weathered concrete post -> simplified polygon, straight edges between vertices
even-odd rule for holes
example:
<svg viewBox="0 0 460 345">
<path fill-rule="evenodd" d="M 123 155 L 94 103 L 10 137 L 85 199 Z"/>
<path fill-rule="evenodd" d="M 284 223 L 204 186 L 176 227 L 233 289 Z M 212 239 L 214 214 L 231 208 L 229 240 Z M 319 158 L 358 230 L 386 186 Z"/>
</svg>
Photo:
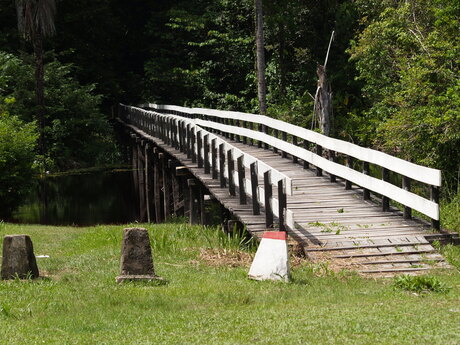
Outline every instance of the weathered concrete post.
<svg viewBox="0 0 460 345">
<path fill-rule="evenodd" d="M 18 277 L 22 279 L 31 278 L 39 278 L 39 272 L 34 254 L 32 241 L 28 235 L 8 235 L 4 237 L 1 274 L 1 279 L 14 279 Z"/>
<path fill-rule="evenodd" d="M 120 274 L 115 280 L 120 283 L 127 280 L 131 281 L 136 280 L 150 280 L 159 279 L 159 277 L 155 275 L 149 237 L 147 229 L 143 228 L 125 228 L 123 233 L 122 250 L 120 268 Z"/>
</svg>

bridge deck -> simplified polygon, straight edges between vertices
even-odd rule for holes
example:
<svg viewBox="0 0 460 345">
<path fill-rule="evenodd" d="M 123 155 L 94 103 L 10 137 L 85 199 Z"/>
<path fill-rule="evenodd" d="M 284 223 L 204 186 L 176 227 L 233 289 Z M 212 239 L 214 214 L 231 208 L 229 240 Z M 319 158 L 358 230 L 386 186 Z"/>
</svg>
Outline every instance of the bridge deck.
<svg viewBox="0 0 460 345">
<path fill-rule="evenodd" d="M 400 211 L 393 209 L 388 212 L 382 212 L 380 206 L 373 202 L 363 200 L 361 189 L 353 186 L 351 190 L 346 190 L 343 181 L 331 183 L 328 175 L 318 177 L 313 169 L 303 169 L 302 164 L 294 164 L 291 159 L 281 158 L 280 154 L 253 146 L 226 139 L 234 145 L 292 178 L 293 186 L 293 195 L 287 198 L 287 208 L 293 211 L 296 228 L 288 230 L 290 237 L 300 243 L 309 257 L 315 260 L 326 260 L 333 263 L 335 267 L 353 269 L 366 274 L 391 275 L 398 273 L 416 273 L 437 267 L 448 267 L 441 255 L 433 248 L 428 239 L 437 235 L 431 232 L 428 223 L 418 220 L 404 220 Z M 127 125 L 139 135 L 153 142 L 184 165 L 209 191 L 215 198 L 246 226 L 249 232 L 258 237 L 265 231 L 265 217 L 263 207 L 260 215 L 253 215 L 250 199 L 246 205 L 240 205 L 238 195 L 230 197 L 228 189 L 220 187 L 219 180 L 213 179 L 210 174 L 204 174 L 202 169 L 182 152 L 132 126 Z"/>
</svg>

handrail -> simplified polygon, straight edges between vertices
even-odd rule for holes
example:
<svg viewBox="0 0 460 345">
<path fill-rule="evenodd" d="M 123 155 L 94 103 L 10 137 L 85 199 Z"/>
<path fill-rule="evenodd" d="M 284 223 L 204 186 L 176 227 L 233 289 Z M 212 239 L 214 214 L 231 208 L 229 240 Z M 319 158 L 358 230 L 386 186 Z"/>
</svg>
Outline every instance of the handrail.
<svg viewBox="0 0 460 345">
<path fill-rule="evenodd" d="M 198 160 L 202 162 L 211 162 L 213 153 L 205 150 L 204 140 L 206 136 L 208 146 L 211 142 L 222 148 L 225 157 L 229 151 L 233 161 L 237 161 L 241 158 L 243 168 L 254 169 L 258 176 L 264 179 L 265 187 L 261 186 L 256 182 L 255 194 L 254 196 L 254 180 L 245 178 L 245 173 L 237 169 L 230 171 L 227 158 L 222 166 L 217 165 L 212 167 L 216 171 L 216 175 L 221 175 L 228 180 L 229 187 L 238 188 L 240 192 L 248 195 L 259 204 L 266 208 L 266 218 L 268 207 L 272 214 L 280 219 L 280 229 L 287 227 L 294 230 L 293 212 L 286 207 L 286 200 L 280 201 L 279 198 L 283 194 L 292 195 L 292 179 L 281 172 L 232 145 L 218 136 L 200 127 L 195 120 L 174 115 L 164 114 L 126 105 L 120 104 L 120 113 L 128 124 L 134 126 L 143 132 L 143 136 L 148 138 L 159 137 L 172 146 L 180 147 L 180 143 L 189 142 L 191 146 L 187 150 L 192 150 Z M 270 186 L 270 193 L 265 191 L 267 184 L 281 188 L 278 199 L 272 196 Z M 217 157 L 214 157 L 214 162 L 218 162 Z M 194 140 L 200 138 L 204 141 Z"/>
<path fill-rule="evenodd" d="M 373 149 L 365 148 L 355 144 L 338 139 L 332 138 L 324 135 L 280 120 L 274 119 L 264 115 L 260 115 L 238 112 L 199 108 L 189 108 L 177 106 L 165 105 L 160 105 L 149 103 L 141 106 L 159 110 L 174 111 L 184 113 L 191 115 L 202 115 L 241 121 L 245 121 L 265 125 L 274 129 L 282 129 L 284 131 L 330 150 L 348 155 L 360 160 L 375 164 L 428 185 L 441 186 L 441 174 L 440 170 L 418 165 L 390 155 Z"/>
<path fill-rule="evenodd" d="M 405 206 L 405 218 L 411 218 L 411 209 L 415 209 L 431 218 L 433 227 L 439 228 L 439 187 L 441 183 L 441 174 L 439 170 L 421 166 L 384 153 L 320 134 L 291 124 L 262 115 L 257 115 L 238 112 L 196 108 L 190 108 L 166 105 L 147 104 L 142 107 L 189 117 L 202 127 L 210 128 L 214 130 L 257 140 L 273 147 L 311 164 L 327 172 L 333 176 L 337 176 L 346 180 L 349 186 L 353 183 L 362 187 L 367 193 L 371 191 L 382 195 L 382 202 L 384 210 L 388 209 L 388 198 L 397 201 Z M 362 161 L 366 164 L 374 164 L 383 167 L 383 176 L 381 180 L 369 175 L 368 171 L 360 172 L 331 160 L 322 157 L 322 148 L 329 149 L 330 156 L 341 153 Z M 316 153 L 288 142 L 285 135 L 282 140 L 268 133 L 267 127 L 290 134 L 295 138 L 300 138 L 316 145 L 319 149 Z M 431 201 L 409 191 L 410 179 L 430 185 L 432 194 Z M 388 171 L 393 171 L 403 176 L 404 186 L 401 188 L 392 184 L 388 180 Z M 252 123 L 265 126 L 265 133 L 238 126 L 242 123 Z M 223 119 L 232 121 L 233 125 L 223 124 Z"/>
</svg>

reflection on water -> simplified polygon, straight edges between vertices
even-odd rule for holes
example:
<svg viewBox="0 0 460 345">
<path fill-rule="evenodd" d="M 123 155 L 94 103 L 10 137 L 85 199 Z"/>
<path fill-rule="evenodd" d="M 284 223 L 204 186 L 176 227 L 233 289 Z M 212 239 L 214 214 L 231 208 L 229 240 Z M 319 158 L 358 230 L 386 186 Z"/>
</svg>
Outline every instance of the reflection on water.
<svg viewBox="0 0 460 345">
<path fill-rule="evenodd" d="M 13 221 L 23 223 L 33 223 L 59 225 L 87 225 L 129 222 L 135 220 L 135 205 L 131 170 L 113 169 L 93 172 L 47 177 L 38 182 L 34 191 L 23 206 L 16 211 L 13 216 Z"/>
</svg>

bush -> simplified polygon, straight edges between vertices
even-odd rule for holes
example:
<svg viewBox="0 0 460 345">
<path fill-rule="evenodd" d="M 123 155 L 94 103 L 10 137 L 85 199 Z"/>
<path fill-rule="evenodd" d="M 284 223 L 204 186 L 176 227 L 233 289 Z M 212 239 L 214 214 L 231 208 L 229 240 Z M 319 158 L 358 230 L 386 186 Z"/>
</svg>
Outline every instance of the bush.
<svg viewBox="0 0 460 345">
<path fill-rule="evenodd" d="M 19 205 L 31 186 L 34 170 L 33 166 L 35 157 L 35 148 L 38 136 L 35 122 L 25 123 L 15 116 L 11 116 L 8 112 L 4 111 L 0 108 L 0 217 L 8 217 L 14 208 Z M 11 98 L 6 101 L 11 102 Z"/>
</svg>

